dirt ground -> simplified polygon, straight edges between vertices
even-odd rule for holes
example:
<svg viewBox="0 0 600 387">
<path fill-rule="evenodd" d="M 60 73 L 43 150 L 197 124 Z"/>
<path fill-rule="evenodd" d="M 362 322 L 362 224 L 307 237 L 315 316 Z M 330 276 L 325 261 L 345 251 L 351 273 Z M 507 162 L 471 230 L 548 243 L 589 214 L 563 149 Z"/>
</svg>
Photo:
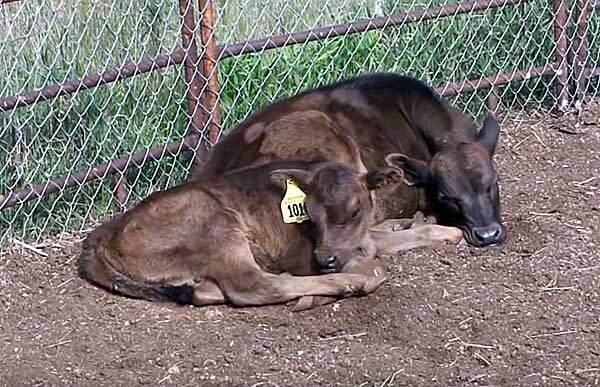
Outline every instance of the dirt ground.
<svg viewBox="0 0 600 387">
<path fill-rule="evenodd" d="M 158 304 L 113 296 L 77 278 L 75 270 L 78 241 L 67 235 L 37 246 L 39 253 L 28 249 L 0 257 L 0 386 L 323 386 L 600 386 L 600 280 L 600 106 L 592 106 L 581 114 L 554 118 L 533 113 L 505 121 L 498 155 L 504 216 L 510 237 L 503 246 L 481 249 L 461 245 L 414 250 L 395 257 L 382 257 L 392 275 L 377 293 L 300 313 L 291 312 L 287 306 L 236 309 L 227 306 L 199 308 Z"/>
</svg>

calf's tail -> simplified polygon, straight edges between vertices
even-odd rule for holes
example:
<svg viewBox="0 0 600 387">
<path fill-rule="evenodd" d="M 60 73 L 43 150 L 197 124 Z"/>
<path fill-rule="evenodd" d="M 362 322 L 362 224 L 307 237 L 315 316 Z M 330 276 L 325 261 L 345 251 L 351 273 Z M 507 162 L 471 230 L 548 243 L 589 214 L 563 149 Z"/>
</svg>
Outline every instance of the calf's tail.
<svg viewBox="0 0 600 387">
<path fill-rule="evenodd" d="M 192 286 L 188 285 L 173 285 L 166 283 L 141 280 L 134 279 L 119 271 L 110 264 L 109 256 L 110 251 L 102 245 L 104 241 L 102 237 L 98 238 L 92 234 L 83 243 L 82 248 L 82 252 L 79 258 L 78 272 L 80 277 L 96 285 L 120 295 L 133 298 L 144 299 L 152 301 L 173 302 L 180 304 L 190 304 L 192 300 L 194 291 Z"/>
</svg>

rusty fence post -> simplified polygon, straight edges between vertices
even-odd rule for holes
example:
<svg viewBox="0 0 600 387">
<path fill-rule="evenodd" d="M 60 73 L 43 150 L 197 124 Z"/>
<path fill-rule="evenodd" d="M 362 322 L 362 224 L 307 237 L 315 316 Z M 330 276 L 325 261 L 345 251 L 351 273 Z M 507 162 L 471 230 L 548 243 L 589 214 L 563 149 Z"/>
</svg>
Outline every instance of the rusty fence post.
<svg viewBox="0 0 600 387">
<path fill-rule="evenodd" d="M 588 41 L 587 37 L 590 17 L 591 5 L 589 0 L 576 0 L 576 10 L 575 14 L 576 18 L 575 34 L 573 44 L 573 68 L 575 79 L 575 106 L 579 112 L 586 101 L 586 92 L 589 80 L 590 73 L 587 68 L 588 52 Z"/>
<path fill-rule="evenodd" d="M 182 17 L 182 24 L 181 29 L 183 49 L 185 53 L 184 68 L 185 66 L 185 77 L 187 88 L 188 111 L 190 116 L 191 123 L 188 135 L 195 134 L 202 138 L 207 116 L 201 104 L 201 95 L 205 87 L 205 82 L 198 69 L 199 62 L 198 51 L 196 40 L 196 26 L 194 14 L 194 9 L 191 0 L 179 0 L 180 13 Z M 192 170 L 200 161 L 200 153 L 197 148 L 194 151 L 194 159 L 192 165 Z"/>
<path fill-rule="evenodd" d="M 569 102 L 568 93 L 568 74 L 567 51 L 567 32 L 568 14 L 565 2 L 567 0 L 553 0 L 553 27 L 555 48 L 555 61 L 557 66 L 556 71 L 555 83 L 556 101 L 555 107 L 560 112 L 566 111 Z"/>
<path fill-rule="evenodd" d="M 112 174 L 112 180 L 115 187 L 113 193 L 116 205 L 121 213 L 127 209 L 127 200 L 129 196 L 129 192 L 128 185 L 125 175 L 123 171 L 118 170 Z"/>
<path fill-rule="evenodd" d="M 493 86 L 491 86 L 486 102 L 487 109 L 495 115 L 497 114 L 500 100 L 498 92 L 497 87 Z"/>
<path fill-rule="evenodd" d="M 201 40 L 204 48 L 202 58 L 202 73 L 205 78 L 208 87 L 202 96 L 202 104 L 207 109 L 210 116 L 209 123 L 209 142 L 214 145 L 218 141 L 221 129 L 221 116 L 218 102 L 219 98 L 219 88 L 217 66 L 218 57 L 216 59 L 217 48 L 215 40 L 214 6 L 212 0 L 198 0 L 198 5 L 200 14 L 201 26 L 200 30 Z"/>
</svg>

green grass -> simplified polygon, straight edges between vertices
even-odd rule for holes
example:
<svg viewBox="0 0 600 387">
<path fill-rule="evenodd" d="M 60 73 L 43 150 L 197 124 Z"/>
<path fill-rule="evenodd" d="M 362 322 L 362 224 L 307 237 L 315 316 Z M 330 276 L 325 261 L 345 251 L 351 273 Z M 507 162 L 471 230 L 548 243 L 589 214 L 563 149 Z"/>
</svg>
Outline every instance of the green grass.
<svg viewBox="0 0 600 387">
<path fill-rule="evenodd" d="M 552 60 L 551 13 L 546 2 L 494 10 L 481 15 L 465 15 L 301 45 L 222 60 L 218 66 L 224 127 L 228 130 L 254 110 L 278 98 L 291 95 L 307 88 L 366 72 L 384 70 L 412 74 L 435 85 L 502 72 L 542 65 Z M 188 119 L 185 96 L 186 85 L 181 65 L 160 71 L 0 114 L 0 195 L 133 152 L 181 138 L 187 130 Z M 6 96 L 88 74 L 180 48 L 178 2 L 153 0 L 126 0 L 119 2 L 29 0 L 0 7 L 0 96 Z M 298 0 L 249 1 L 242 3 L 230 1 L 219 2 L 217 37 L 218 42 L 231 42 L 359 19 L 369 16 L 371 11 L 362 1 L 349 1 L 339 8 L 335 2 L 306 2 Z M 113 184 L 109 178 L 81 187 L 76 187 L 0 212 L 0 244 L 10 235 L 26 240 L 36 239 L 46 233 L 76 229 L 91 221 L 103 219 L 118 211 L 112 200 Z M 165 188 L 181 181 L 190 164 L 190 155 L 183 155 L 129 170 L 126 175 L 133 188 L 130 202 L 134 203 L 153 190 Z M 549 80 L 534 79 L 500 89 L 503 107 L 519 110 L 526 106 L 550 106 Z M 450 99 L 475 117 L 481 115 L 487 90 Z M 415 9 L 427 4 L 388 1 L 387 12 Z M 598 58 L 597 43 L 591 52 Z M 591 27 L 599 29 L 595 20 Z"/>
</svg>

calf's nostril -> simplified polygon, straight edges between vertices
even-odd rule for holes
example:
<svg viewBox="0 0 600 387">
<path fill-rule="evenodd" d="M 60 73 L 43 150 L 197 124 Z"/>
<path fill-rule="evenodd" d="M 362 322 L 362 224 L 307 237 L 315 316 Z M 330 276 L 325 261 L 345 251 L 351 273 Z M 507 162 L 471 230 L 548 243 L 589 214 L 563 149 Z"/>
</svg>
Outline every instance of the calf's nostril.
<svg viewBox="0 0 600 387">
<path fill-rule="evenodd" d="M 333 256 L 328 257 L 326 263 L 328 267 L 331 267 L 335 265 L 338 259 L 336 254 L 332 255 Z"/>
<path fill-rule="evenodd" d="M 475 229 L 474 232 L 475 237 L 480 241 L 484 241 L 485 240 L 485 236 L 481 229 Z"/>
<path fill-rule="evenodd" d="M 494 226 L 476 228 L 473 230 L 473 234 L 478 242 L 486 244 L 495 243 L 501 241 L 503 238 L 503 230 L 501 226 L 497 225 L 492 225 Z"/>
</svg>

